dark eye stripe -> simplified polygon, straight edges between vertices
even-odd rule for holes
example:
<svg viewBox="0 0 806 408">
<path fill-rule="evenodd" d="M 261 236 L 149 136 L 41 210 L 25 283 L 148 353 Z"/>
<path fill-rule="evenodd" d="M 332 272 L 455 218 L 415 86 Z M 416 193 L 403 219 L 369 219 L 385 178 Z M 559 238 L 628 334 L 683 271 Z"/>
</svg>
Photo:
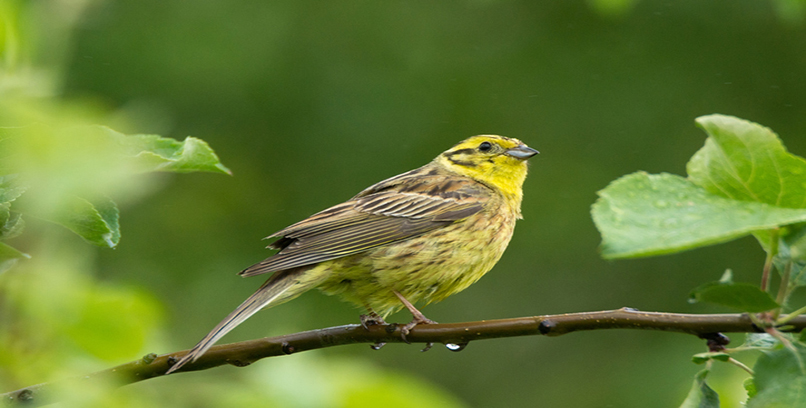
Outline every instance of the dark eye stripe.
<svg viewBox="0 0 806 408">
<path fill-rule="evenodd" d="M 448 160 L 452 162 L 454 164 L 463 166 L 468 167 L 477 167 L 477 164 L 472 162 L 459 160 L 456 160 L 449 157 Z"/>
<path fill-rule="evenodd" d="M 472 148 L 466 148 L 462 149 L 451 151 L 444 153 L 445 156 L 449 158 L 456 155 L 465 154 L 470 154 L 472 153 L 476 150 Z"/>
</svg>

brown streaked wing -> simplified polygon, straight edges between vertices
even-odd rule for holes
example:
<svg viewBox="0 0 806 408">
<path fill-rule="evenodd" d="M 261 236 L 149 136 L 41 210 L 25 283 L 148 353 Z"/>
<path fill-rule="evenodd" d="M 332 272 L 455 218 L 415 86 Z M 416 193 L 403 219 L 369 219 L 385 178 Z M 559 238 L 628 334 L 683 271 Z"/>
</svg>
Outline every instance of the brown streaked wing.
<svg viewBox="0 0 806 408">
<path fill-rule="evenodd" d="M 272 235 L 281 237 L 269 247 L 281 250 L 277 254 L 241 272 L 241 276 L 251 276 L 278 271 L 325 261 L 359 253 L 375 247 L 410 238 L 466 218 L 481 210 L 489 198 L 490 192 L 486 187 L 471 180 L 452 176 L 420 177 L 416 180 L 397 182 L 388 188 L 379 188 L 367 195 L 360 195 L 349 201 L 327 209 Z"/>
</svg>

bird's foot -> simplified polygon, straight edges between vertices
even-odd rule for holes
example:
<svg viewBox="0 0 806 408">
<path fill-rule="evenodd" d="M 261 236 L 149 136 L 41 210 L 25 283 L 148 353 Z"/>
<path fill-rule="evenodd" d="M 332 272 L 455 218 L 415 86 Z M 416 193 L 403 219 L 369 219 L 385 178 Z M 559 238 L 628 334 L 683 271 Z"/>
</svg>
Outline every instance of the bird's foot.
<svg viewBox="0 0 806 408">
<path fill-rule="evenodd" d="M 426 317 L 410 302 L 400 293 L 397 291 L 392 291 L 399 299 L 403 304 L 412 314 L 414 318 L 411 322 L 402 327 L 401 328 L 401 337 L 405 343 L 410 343 L 406 337 L 410 332 L 411 329 L 420 324 L 436 324 L 438 323 Z M 426 350 L 431 347 L 426 346 Z"/>
<path fill-rule="evenodd" d="M 406 336 L 410 333 L 411 329 L 418 325 L 423 324 L 437 324 L 437 322 L 427 318 L 421 313 L 418 313 L 411 322 L 401 327 L 401 337 L 405 343 L 410 343 Z M 427 346 L 425 350 L 431 347 Z"/>
<path fill-rule="evenodd" d="M 370 326 L 379 325 L 385 325 L 387 324 L 382 317 L 373 311 L 368 314 L 364 314 L 360 315 L 360 321 L 362 326 L 368 331 Z"/>
</svg>

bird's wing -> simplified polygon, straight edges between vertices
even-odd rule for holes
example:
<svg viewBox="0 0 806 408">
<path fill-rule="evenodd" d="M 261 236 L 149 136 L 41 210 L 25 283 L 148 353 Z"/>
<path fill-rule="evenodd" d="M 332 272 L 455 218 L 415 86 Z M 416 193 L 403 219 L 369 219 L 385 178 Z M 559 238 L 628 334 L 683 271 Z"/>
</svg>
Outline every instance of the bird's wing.
<svg viewBox="0 0 806 408">
<path fill-rule="evenodd" d="M 355 254 L 376 247 L 416 236 L 466 218 L 480 211 L 492 195 L 488 188 L 472 180 L 452 175 L 438 175 L 416 174 L 409 177 L 396 177 L 377 184 L 367 189 L 349 201 L 327 209 L 272 235 L 280 238 L 268 247 L 281 250 L 273 256 L 241 272 L 241 276 L 251 276 L 303 266 Z"/>
</svg>

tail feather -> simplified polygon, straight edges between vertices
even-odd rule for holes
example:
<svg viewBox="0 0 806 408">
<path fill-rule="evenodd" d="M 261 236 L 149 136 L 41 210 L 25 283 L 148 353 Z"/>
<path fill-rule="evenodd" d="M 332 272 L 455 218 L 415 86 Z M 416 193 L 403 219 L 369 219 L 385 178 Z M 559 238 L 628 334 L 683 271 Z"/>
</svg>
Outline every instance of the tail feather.
<svg viewBox="0 0 806 408">
<path fill-rule="evenodd" d="M 220 339 L 233 329 L 260 310 L 268 306 L 273 306 L 292 299 L 316 285 L 320 281 L 307 279 L 301 282 L 299 276 L 312 268 L 308 267 L 302 267 L 276 273 L 272 276 L 254 293 L 224 319 L 183 357 L 167 371 L 166 375 L 176 371 L 189 362 L 194 362 Z"/>
</svg>

